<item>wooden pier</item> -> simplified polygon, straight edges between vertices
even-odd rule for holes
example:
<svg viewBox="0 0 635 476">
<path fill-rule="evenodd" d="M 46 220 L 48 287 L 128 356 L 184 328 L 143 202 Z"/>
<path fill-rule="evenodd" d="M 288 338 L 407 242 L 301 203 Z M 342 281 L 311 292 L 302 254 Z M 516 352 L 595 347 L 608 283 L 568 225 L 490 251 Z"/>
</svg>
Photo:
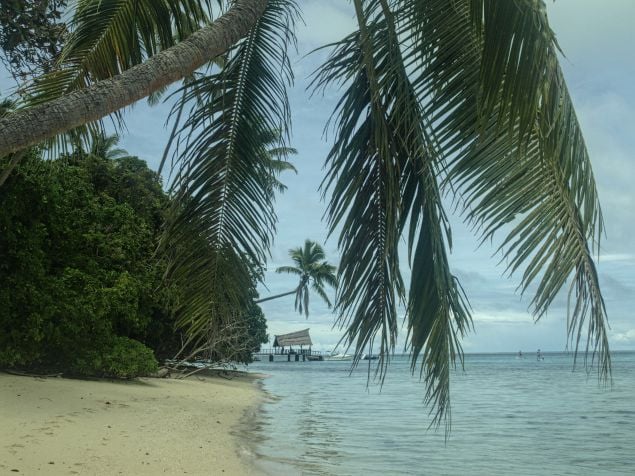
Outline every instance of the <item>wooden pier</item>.
<svg viewBox="0 0 635 476">
<path fill-rule="evenodd" d="M 327 352 L 324 352 L 307 349 L 296 350 L 292 349 L 284 352 L 276 349 L 262 349 L 258 352 L 254 353 L 254 357 L 258 357 L 262 360 L 268 360 L 269 362 L 278 361 L 289 361 L 287 362 L 296 361 L 294 362 L 303 361 L 323 361 L 327 355 L 331 355 Z"/>
<path fill-rule="evenodd" d="M 305 361 L 322 361 L 327 352 L 315 351 L 311 350 L 312 342 L 309 333 L 309 328 L 304 330 L 282 335 L 276 335 L 274 339 L 273 347 L 268 349 L 262 349 L 258 352 L 254 353 L 254 357 L 260 357 L 262 361 L 265 357 L 269 362 L 280 361 L 294 362 Z"/>
</svg>

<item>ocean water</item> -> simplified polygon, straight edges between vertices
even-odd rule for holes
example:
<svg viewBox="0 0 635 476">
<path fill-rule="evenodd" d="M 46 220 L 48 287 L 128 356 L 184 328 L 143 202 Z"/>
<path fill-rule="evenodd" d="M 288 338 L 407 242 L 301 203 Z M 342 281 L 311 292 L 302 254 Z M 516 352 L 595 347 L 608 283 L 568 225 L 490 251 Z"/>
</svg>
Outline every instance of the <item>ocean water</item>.
<svg viewBox="0 0 635 476">
<path fill-rule="evenodd" d="M 428 429 L 431 419 L 423 402 L 424 388 L 417 376 L 411 376 L 407 358 L 393 359 L 383 388 L 372 382 L 367 386 L 368 366 L 363 362 L 351 375 L 349 362 L 257 362 L 249 366 L 250 370 L 269 374 L 262 384 L 270 396 L 249 435 L 250 444 L 256 454 L 259 469 L 266 474 L 277 475 L 635 475 L 635 353 L 614 353 L 613 358 L 613 384 L 611 389 L 599 385 L 596 373 L 588 375 L 583 369 L 572 371 L 572 355 L 546 353 L 540 362 L 531 354 L 520 360 L 513 354 L 466 355 L 465 371 L 456 370 L 451 378 L 452 428 L 447 442 L 443 427 L 436 431 Z"/>
</svg>

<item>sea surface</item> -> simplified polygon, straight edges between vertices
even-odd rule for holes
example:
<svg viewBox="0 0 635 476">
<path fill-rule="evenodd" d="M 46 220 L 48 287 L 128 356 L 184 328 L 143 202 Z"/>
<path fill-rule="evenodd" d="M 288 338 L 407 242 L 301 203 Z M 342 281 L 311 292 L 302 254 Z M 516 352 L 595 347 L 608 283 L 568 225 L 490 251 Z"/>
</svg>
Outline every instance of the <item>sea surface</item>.
<svg viewBox="0 0 635 476">
<path fill-rule="evenodd" d="M 248 369 L 270 375 L 262 383 L 269 396 L 249 434 L 249 442 L 260 470 L 269 475 L 581 475 L 635 475 L 635 352 L 613 353 L 613 384 L 611 389 L 598 384 L 597 373 L 588 374 L 581 368 L 573 372 L 573 355 L 562 353 L 543 353 L 544 360 L 537 361 L 535 354 L 519 358 L 514 354 L 466 354 L 465 369 L 453 372 L 451 380 L 452 428 L 447 441 L 444 428 L 428 429 L 432 417 L 423 403 L 424 386 L 417 376 L 411 376 L 408 359 L 397 357 L 392 361 L 383 388 L 368 379 L 368 363 L 363 363 L 351 373 L 351 362 L 255 362 Z"/>
</svg>

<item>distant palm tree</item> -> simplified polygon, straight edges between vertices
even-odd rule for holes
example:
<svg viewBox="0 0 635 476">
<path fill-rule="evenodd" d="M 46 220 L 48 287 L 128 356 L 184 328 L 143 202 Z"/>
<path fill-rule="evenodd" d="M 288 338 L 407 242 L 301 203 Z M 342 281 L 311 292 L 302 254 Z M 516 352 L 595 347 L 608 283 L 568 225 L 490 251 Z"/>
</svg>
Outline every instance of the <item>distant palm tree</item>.
<svg viewBox="0 0 635 476">
<path fill-rule="evenodd" d="M 332 305 L 325 291 L 325 284 L 335 288 L 337 284 L 336 274 L 335 276 L 336 267 L 328 263 L 325 259 L 325 254 L 323 248 L 317 243 L 307 239 L 303 247 L 294 248 L 289 250 L 289 255 L 296 264 L 296 266 L 283 266 L 276 269 L 276 273 L 285 273 L 294 274 L 300 276 L 300 281 L 298 286 L 293 290 L 256 301 L 257 304 L 267 301 L 293 294 L 296 294 L 295 303 L 295 307 L 301 314 L 303 311 L 308 318 L 309 312 L 309 287 L 323 299 L 330 308 Z"/>
<path fill-rule="evenodd" d="M 293 164 L 287 160 L 289 157 L 298 153 L 295 148 L 286 146 L 282 136 L 282 132 L 279 128 L 272 130 L 265 130 L 262 134 L 261 140 L 266 149 L 265 154 L 267 158 L 270 176 L 270 186 L 277 192 L 282 194 L 288 187 L 278 180 L 278 175 L 286 171 L 294 171 L 297 175 L 297 170 Z"/>
<path fill-rule="evenodd" d="M 121 148 L 116 148 L 120 140 L 119 136 L 115 134 L 111 135 L 106 135 L 104 132 L 100 132 L 93 135 L 88 152 L 91 155 L 109 160 L 113 160 L 129 156 L 127 151 Z"/>
</svg>

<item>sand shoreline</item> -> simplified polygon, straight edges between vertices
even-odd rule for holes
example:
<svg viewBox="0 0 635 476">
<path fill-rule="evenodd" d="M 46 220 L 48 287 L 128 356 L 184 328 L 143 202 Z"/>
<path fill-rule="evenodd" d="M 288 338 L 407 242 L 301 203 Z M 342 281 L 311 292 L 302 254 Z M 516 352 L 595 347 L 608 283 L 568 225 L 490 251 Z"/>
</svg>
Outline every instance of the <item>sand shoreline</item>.
<svg viewBox="0 0 635 476">
<path fill-rule="evenodd" d="M 249 430 L 250 421 L 262 400 L 262 391 L 255 382 L 258 377 L 248 374 L 228 380 L 218 377 L 191 377 L 185 380 L 167 379 L 141 379 L 133 381 L 93 381 L 15 376 L 0 372 L 0 474 L 95 475 L 217 474 L 238 475 L 254 475 L 259 473 L 240 439 L 240 434 Z"/>
</svg>

